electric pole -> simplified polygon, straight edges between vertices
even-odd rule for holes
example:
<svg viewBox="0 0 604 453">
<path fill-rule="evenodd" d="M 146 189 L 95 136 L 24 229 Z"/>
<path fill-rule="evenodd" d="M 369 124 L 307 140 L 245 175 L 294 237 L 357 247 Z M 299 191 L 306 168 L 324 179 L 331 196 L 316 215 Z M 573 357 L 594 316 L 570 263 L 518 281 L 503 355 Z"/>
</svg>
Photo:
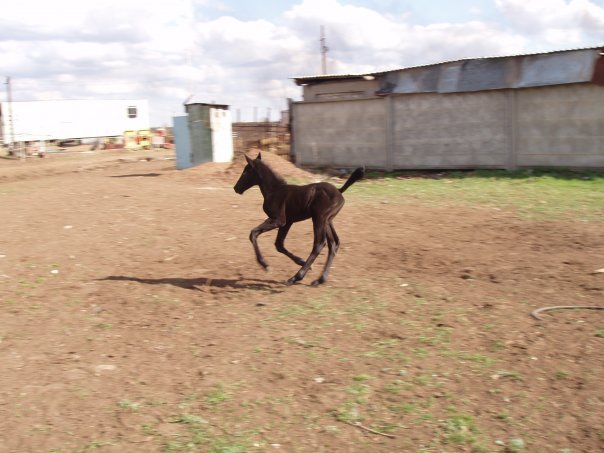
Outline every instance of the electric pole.
<svg viewBox="0 0 604 453">
<path fill-rule="evenodd" d="M 325 31 L 324 26 L 320 26 L 320 48 L 321 56 L 322 70 L 322 74 L 325 75 L 327 74 L 327 53 L 329 49 L 326 45 Z"/>
<path fill-rule="evenodd" d="M 9 155 L 12 155 L 14 152 L 14 140 L 15 142 L 14 135 L 13 121 L 12 110 L 12 99 L 11 80 L 9 76 L 6 77 L 7 93 L 8 115 L 8 119 L 10 134 Z"/>
</svg>

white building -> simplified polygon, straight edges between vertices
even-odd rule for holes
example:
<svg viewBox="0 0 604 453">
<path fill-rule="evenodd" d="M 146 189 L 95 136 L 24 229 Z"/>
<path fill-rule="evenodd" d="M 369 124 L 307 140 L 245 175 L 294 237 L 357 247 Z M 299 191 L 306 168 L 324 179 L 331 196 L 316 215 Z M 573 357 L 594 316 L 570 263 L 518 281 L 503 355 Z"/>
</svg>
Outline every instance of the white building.
<svg viewBox="0 0 604 453">
<path fill-rule="evenodd" d="M 126 130 L 144 130 L 150 128 L 148 101 L 144 100 L 49 100 L 47 101 L 19 101 L 10 103 L 6 102 L 0 102 L 0 136 L 2 143 L 7 144 L 13 142 L 48 140 L 60 140 L 122 136 Z"/>
</svg>

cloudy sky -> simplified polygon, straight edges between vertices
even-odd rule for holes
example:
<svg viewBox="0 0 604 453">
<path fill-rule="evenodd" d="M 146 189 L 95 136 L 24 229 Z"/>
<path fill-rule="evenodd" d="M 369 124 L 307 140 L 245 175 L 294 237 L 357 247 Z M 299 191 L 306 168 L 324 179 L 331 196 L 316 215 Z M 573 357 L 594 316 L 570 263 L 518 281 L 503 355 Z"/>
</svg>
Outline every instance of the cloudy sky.
<svg viewBox="0 0 604 453">
<path fill-rule="evenodd" d="M 290 78 L 321 73 L 319 45 L 320 27 L 324 26 L 327 40 L 329 73 L 363 73 L 469 57 L 504 55 L 604 45 L 604 0 L 197 0 L 18 0 L 4 7 L 0 19 L 0 78 L 11 76 L 13 100 L 75 99 L 149 99 L 152 126 L 171 124 L 171 116 L 183 114 L 182 102 L 193 92 L 205 101 L 229 104 L 235 117 L 247 120 L 260 119 L 270 114 L 273 120 L 286 106 L 286 97 L 300 99 L 301 90 Z M 0 99 L 6 100 L 3 82 Z"/>
</svg>

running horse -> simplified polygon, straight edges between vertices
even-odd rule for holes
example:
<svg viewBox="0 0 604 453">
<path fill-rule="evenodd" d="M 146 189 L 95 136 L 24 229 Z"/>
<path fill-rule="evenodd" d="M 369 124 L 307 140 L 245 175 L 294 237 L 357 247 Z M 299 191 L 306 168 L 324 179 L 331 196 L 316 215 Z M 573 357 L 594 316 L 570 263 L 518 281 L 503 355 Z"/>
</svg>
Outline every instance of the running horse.
<svg viewBox="0 0 604 453">
<path fill-rule="evenodd" d="M 286 284 L 291 285 L 303 279 L 317 257 L 327 242 L 329 253 L 322 274 L 318 279 L 312 282 L 313 287 L 326 282 L 333 261 L 340 245 L 340 241 L 333 226 L 333 220 L 344 205 L 343 192 L 364 176 L 364 168 L 357 168 L 340 189 L 326 182 L 322 182 L 305 185 L 290 185 L 264 162 L 263 163 L 260 152 L 255 159 L 245 156 L 247 164 L 234 187 L 235 193 L 242 194 L 251 187 L 258 185 L 264 198 L 263 209 L 268 216 L 266 220 L 251 231 L 249 238 L 252 243 L 258 263 L 267 271 L 268 266 L 258 247 L 257 239 L 260 234 L 278 228 L 275 244 L 277 251 L 284 254 L 301 267 L 295 275 L 288 280 Z M 305 220 L 312 218 L 314 239 L 312 250 L 306 261 L 287 250 L 284 245 L 285 239 L 293 223 Z"/>
</svg>

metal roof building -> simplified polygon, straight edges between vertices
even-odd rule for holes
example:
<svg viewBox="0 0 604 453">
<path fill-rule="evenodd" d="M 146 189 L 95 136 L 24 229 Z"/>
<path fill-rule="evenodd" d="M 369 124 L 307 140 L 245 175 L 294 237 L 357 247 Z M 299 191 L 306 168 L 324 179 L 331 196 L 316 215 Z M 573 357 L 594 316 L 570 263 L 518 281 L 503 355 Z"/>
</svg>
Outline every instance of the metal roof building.
<svg viewBox="0 0 604 453">
<path fill-rule="evenodd" d="M 323 165 L 350 166 L 364 164 L 370 167 L 386 169 L 405 168 L 508 168 L 542 166 L 547 167 L 604 167 L 604 46 L 531 54 L 464 59 L 370 73 L 295 77 L 294 81 L 303 88 L 303 101 L 293 104 L 294 155 L 301 165 Z"/>
</svg>

